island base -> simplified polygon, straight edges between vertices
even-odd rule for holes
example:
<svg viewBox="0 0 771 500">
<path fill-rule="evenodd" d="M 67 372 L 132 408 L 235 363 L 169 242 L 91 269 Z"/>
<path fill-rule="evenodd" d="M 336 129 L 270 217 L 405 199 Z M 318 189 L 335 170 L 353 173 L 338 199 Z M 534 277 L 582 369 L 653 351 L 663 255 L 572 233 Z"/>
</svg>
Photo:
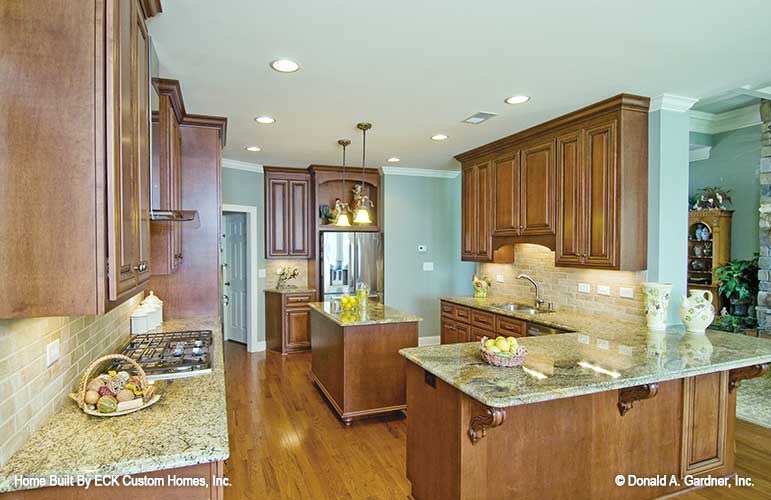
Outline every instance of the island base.
<svg viewBox="0 0 771 500">
<path fill-rule="evenodd" d="M 691 488 L 685 477 L 725 477 L 734 473 L 735 391 L 729 391 L 729 372 L 720 372 L 664 382 L 651 386 L 609 391 L 505 408 L 489 408 L 411 362 L 407 369 L 407 475 L 412 484 L 412 497 L 417 500 L 475 500 L 513 498 L 520 500 L 563 499 L 648 499 L 664 497 Z M 648 478 L 649 486 L 628 486 L 629 478 Z"/>
</svg>

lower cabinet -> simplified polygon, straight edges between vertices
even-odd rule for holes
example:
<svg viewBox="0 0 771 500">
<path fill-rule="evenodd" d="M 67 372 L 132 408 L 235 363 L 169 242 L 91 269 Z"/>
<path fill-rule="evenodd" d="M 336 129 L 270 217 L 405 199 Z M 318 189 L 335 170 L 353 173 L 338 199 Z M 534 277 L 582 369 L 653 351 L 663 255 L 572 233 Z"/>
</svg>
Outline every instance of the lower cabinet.
<svg viewBox="0 0 771 500">
<path fill-rule="evenodd" d="M 498 336 L 509 337 L 522 337 L 527 336 L 527 322 L 522 320 L 477 309 L 458 305 L 450 302 L 442 301 L 440 305 L 441 317 L 440 342 L 444 344 L 472 342 L 478 342 L 482 337 L 494 338 Z"/>
<path fill-rule="evenodd" d="M 267 349 L 285 354 L 293 352 L 306 351 L 310 349 L 310 308 L 308 304 L 315 300 L 315 291 L 284 292 L 275 290 L 266 290 L 265 295 L 266 327 L 266 343 Z"/>
</svg>

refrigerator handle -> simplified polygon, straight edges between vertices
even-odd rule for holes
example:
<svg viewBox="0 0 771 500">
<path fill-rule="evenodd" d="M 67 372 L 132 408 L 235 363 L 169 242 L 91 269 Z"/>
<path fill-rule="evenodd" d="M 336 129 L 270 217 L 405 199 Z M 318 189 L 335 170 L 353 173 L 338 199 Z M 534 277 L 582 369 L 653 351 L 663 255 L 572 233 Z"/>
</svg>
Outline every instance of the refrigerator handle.
<svg viewBox="0 0 771 500">
<path fill-rule="evenodd" d="M 352 294 L 355 294 L 356 288 L 357 283 L 359 279 L 358 272 L 359 274 L 359 267 L 358 252 L 359 248 L 358 241 L 358 235 L 354 233 L 350 239 L 350 243 L 351 247 L 350 254 L 351 261 L 350 266 L 351 268 L 350 283 L 349 283 Z"/>
</svg>

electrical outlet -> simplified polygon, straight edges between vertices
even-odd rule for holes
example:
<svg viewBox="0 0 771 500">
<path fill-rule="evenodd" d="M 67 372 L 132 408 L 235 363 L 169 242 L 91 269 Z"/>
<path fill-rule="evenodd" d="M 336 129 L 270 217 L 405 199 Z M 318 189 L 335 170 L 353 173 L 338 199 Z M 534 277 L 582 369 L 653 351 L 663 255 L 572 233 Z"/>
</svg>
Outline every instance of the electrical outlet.
<svg viewBox="0 0 771 500">
<path fill-rule="evenodd" d="M 591 293 L 591 285 L 586 283 L 579 283 L 578 286 L 578 292 L 581 293 Z"/>
<path fill-rule="evenodd" d="M 433 271 L 434 269 L 434 263 L 432 262 L 424 262 L 423 265 L 423 270 L 426 271 Z"/>
<path fill-rule="evenodd" d="M 603 339 L 597 338 L 596 343 L 597 347 L 604 350 L 608 350 L 610 349 L 610 345 L 609 341 Z"/>
<path fill-rule="evenodd" d="M 258 272 L 258 278 L 266 278 L 266 269 L 259 269 Z"/>
<path fill-rule="evenodd" d="M 496 282 L 503 283 L 504 281 L 504 275 L 500 274 L 498 274 L 494 277 L 496 278 Z"/>
<path fill-rule="evenodd" d="M 610 287 L 606 285 L 598 285 L 597 288 L 597 292 L 599 295 L 610 296 L 611 292 Z"/>
<path fill-rule="evenodd" d="M 420 244 L 422 245 L 418 245 L 418 252 L 424 253 L 427 252 L 427 247 L 428 246 Z"/>
<path fill-rule="evenodd" d="M 630 287 L 620 287 L 619 289 L 619 293 L 620 297 L 624 298 L 628 298 L 630 299 L 634 298 L 634 289 Z"/>
<path fill-rule="evenodd" d="M 49 367 L 53 364 L 59 359 L 60 355 L 60 339 L 56 339 L 46 345 L 46 367 Z"/>
</svg>

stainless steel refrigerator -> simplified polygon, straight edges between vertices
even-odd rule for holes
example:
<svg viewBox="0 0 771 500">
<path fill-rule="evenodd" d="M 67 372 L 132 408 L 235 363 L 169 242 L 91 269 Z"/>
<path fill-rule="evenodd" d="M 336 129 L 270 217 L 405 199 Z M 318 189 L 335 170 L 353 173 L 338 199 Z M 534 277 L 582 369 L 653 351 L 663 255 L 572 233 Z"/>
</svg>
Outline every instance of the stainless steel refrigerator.
<svg viewBox="0 0 771 500">
<path fill-rule="evenodd" d="M 354 295 L 358 283 L 365 283 L 370 289 L 370 300 L 383 301 L 384 281 L 383 237 L 381 233 L 362 232 L 323 232 L 320 237 L 321 265 L 322 300 L 329 300 L 341 297 L 345 294 Z"/>
</svg>

